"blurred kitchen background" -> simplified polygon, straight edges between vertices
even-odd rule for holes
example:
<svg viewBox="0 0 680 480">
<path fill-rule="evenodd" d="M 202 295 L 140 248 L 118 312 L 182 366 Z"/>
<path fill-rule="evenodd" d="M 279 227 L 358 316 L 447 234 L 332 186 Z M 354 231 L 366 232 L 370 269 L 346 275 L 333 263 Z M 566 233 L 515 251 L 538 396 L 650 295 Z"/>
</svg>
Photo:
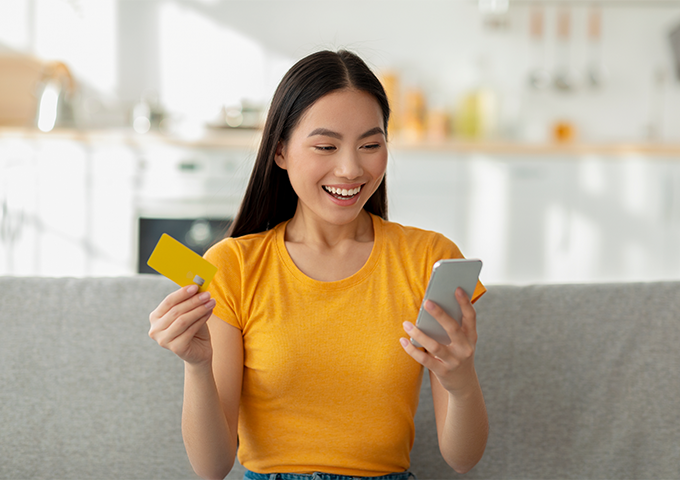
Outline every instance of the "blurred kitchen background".
<svg viewBox="0 0 680 480">
<path fill-rule="evenodd" d="M 1 0 L 0 5 L 0 275 L 82 276 L 127 275 L 150 271 L 145 261 L 163 231 L 201 252 L 222 235 L 235 214 L 251 168 L 268 102 L 283 73 L 299 58 L 315 50 L 346 48 L 361 54 L 379 75 L 393 103 L 388 178 L 391 220 L 442 232 L 458 244 L 466 256 L 484 259 L 483 282 L 492 283 L 643 281 L 680 278 L 680 1 L 662 0 L 243 0 Z"/>
</svg>

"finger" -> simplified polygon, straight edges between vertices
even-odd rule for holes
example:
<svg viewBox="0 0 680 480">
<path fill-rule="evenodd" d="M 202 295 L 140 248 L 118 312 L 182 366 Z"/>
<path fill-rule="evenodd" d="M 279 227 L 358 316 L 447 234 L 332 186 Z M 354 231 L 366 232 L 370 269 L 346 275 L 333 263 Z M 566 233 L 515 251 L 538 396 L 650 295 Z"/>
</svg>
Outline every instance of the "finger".
<svg viewBox="0 0 680 480">
<path fill-rule="evenodd" d="M 199 334 L 200 330 L 204 328 L 208 321 L 213 315 L 213 308 L 207 310 L 204 316 L 203 316 L 186 330 L 185 334 L 191 338 L 192 338 Z M 208 331 L 207 326 L 205 328 L 209 335 Z"/>
<path fill-rule="evenodd" d="M 436 350 L 438 351 L 429 350 L 439 359 L 445 362 L 450 362 L 455 358 L 462 356 L 463 359 L 469 354 L 470 346 L 476 344 L 476 330 L 474 330 L 474 308 L 472 308 L 473 325 L 464 324 L 465 328 L 462 327 L 440 307 L 435 303 L 428 300 L 425 305 L 426 310 L 440 323 L 446 332 L 450 340 L 449 344 Z M 463 296 L 463 300 L 470 304 L 463 290 L 459 289 Z M 465 315 L 471 315 L 468 311 L 461 319 L 467 321 Z M 455 294 L 458 295 L 458 290 Z"/>
<path fill-rule="evenodd" d="M 434 317 L 446 332 L 451 340 L 457 335 L 461 328 L 458 322 L 444 311 L 440 306 L 431 300 L 427 300 L 424 305 L 427 312 Z"/>
<path fill-rule="evenodd" d="M 210 309 L 214 306 L 210 304 L 211 300 L 205 296 L 199 298 L 196 296 L 175 306 L 163 316 L 157 319 L 152 320 L 149 332 L 149 336 L 158 341 L 163 337 L 171 336 L 174 337 L 186 329 L 205 313 L 206 307 Z"/>
<path fill-rule="evenodd" d="M 404 330 L 420 345 L 428 352 L 438 357 L 445 356 L 445 347 L 437 341 L 433 339 L 423 332 L 410 322 L 406 321 L 403 325 Z"/>
<path fill-rule="evenodd" d="M 184 330 L 198 318 L 205 314 L 205 309 L 213 310 L 214 306 L 214 300 L 210 300 L 210 292 L 204 292 L 199 295 L 196 295 L 175 305 L 160 318 L 154 318 L 154 313 L 150 316 L 151 324 L 149 335 L 155 338 L 154 333 L 164 331 L 170 328 Z"/>
<path fill-rule="evenodd" d="M 199 307 L 199 306 L 207 304 L 211 299 L 211 293 L 207 291 L 189 298 L 174 306 L 165 314 L 163 318 L 167 319 L 171 322 L 175 319 Z"/>
<path fill-rule="evenodd" d="M 164 298 L 164 299 L 150 315 L 150 320 L 160 318 L 166 314 L 176 305 L 186 300 L 196 293 L 199 287 L 193 284 L 181 288 L 173 292 Z"/>
<path fill-rule="evenodd" d="M 474 332 L 476 335 L 476 311 L 470 299 L 463 289 L 459 287 L 455 293 L 458 302 L 462 313 L 462 319 L 461 323 L 465 330 L 469 332 Z"/>
<path fill-rule="evenodd" d="M 174 322 L 165 329 L 157 333 L 154 338 L 161 346 L 172 349 L 173 344 L 187 344 L 196 334 L 202 326 L 210 317 L 213 309 L 216 303 L 214 299 L 203 305 L 201 305 L 177 318 Z"/>
<path fill-rule="evenodd" d="M 400 343 L 406 352 L 408 354 L 417 362 L 427 368 L 434 371 L 438 367 L 439 361 L 432 355 L 427 352 L 416 347 L 407 338 L 400 338 Z"/>
<path fill-rule="evenodd" d="M 206 313 L 211 313 L 216 303 L 215 299 L 211 299 L 205 303 L 197 305 L 193 308 L 182 313 L 175 318 L 164 330 L 166 330 L 168 336 L 175 337 L 180 335 L 201 319 Z M 184 303 L 193 303 L 193 299 Z M 166 317 L 170 317 L 169 313 Z"/>
<path fill-rule="evenodd" d="M 171 338 L 170 336 L 161 343 L 158 344 L 176 353 L 181 354 L 186 351 L 188 346 L 204 327 L 206 328 L 207 338 L 209 338 L 209 333 L 205 325 L 212 315 L 212 310 L 208 310 L 203 316 L 199 317 L 196 321 L 183 331 L 176 336 Z"/>
</svg>

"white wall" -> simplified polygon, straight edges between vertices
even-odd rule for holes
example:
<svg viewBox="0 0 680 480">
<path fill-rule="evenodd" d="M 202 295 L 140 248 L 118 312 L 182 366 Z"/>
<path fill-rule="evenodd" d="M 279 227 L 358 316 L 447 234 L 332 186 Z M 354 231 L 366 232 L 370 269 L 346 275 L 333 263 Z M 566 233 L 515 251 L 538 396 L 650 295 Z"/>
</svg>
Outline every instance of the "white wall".
<svg viewBox="0 0 680 480">
<path fill-rule="evenodd" d="M 405 83 L 421 85 L 431 100 L 455 106 L 458 96 L 481 80 L 491 84 L 501 91 L 504 102 L 506 127 L 522 132 L 522 122 L 549 123 L 556 118 L 565 117 L 573 119 L 586 140 L 623 140 L 644 138 L 649 120 L 649 103 L 654 72 L 661 67 L 671 73 L 671 52 L 665 36 L 672 25 L 680 23 L 680 4 L 674 8 L 610 7 L 603 10 L 603 36 L 602 55 L 610 74 L 608 84 L 600 91 L 585 90 L 566 95 L 554 92 L 536 94 L 527 88 L 527 76 L 530 66 L 529 5 L 511 6 L 507 28 L 499 30 L 486 28 L 474 1 L 425 0 L 421 1 L 343 1 L 229 2 L 220 5 L 198 7 L 228 26 L 260 40 L 266 47 L 296 58 L 320 47 L 347 47 L 357 50 L 379 69 L 394 68 L 401 72 Z M 584 74 L 588 58 L 586 31 L 588 8 L 581 3 L 572 10 L 573 44 L 570 54 L 576 74 Z M 680 139 L 680 91 L 677 79 L 668 78 L 663 138 Z M 557 9 L 554 2 L 546 8 L 547 66 L 554 69 L 556 61 L 555 21 Z M 485 74 L 477 67 L 481 59 L 487 65 Z"/>
<path fill-rule="evenodd" d="M 642 281 L 679 278 L 680 270 L 680 165 L 677 159 L 630 154 L 608 155 L 502 155 L 393 151 L 388 170 L 388 190 L 390 197 L 390 219 L 405 224 L 438 231 L 455 241 L 466 256 L 484 260 L 483 280 L 492 283 L 540 283 Z"/>
<path fill-rule="evenodd" d="M 379 71 L 394 69 L 400 72 L 403 84 L 421 86 L 431 103 L 454 109 L 461 94 L 483 81 L 501 93 L 503 131 L 518 138 L 541 140 L 555 119 L 565 118 L 574 122 L 583 141 L 638 141 L 647 139 L 650 123 L 655 120 L 661 140 L 680 141 L 680 83 L 675 76 L 671 52 L 667 39 L 669 29 L 680 23 L 680 2 L 603 1 L 602 58 L 609 71 L 608 82 L 598 91 L 583 89 L 567 95 L 553 91 L 536 93 L 527 87 L 527 76 L 533 62 L 529 31 L 530 1 L 512 1 L 505 29 L 487 28 L 474 0 L 126 0 L 3 0 L 0 4 L 0 48 L 53 56 L 69 61 L 81 80 L 107 95 L 113 93 L 127 111 L 146 89 L 155 88 L 171 110 L 182 110 L 187 104 L 206 105 L 213 101 L 218 112 L 220 103 L 245 96 L 265 104 L 282 74 L 294 60 L 320 48 L 349 48 L 361 54 Z M 575 73 L 584 75 L 589 56 L 586 35 L 588 4 L 578 1 L 572 11 L 573 39 L 569 54 Z M 555 28 L 557 5 L 570 2 L 546 1 L 546 65 L 553 71 L 558 60 Z M 654 90 L 655 73 L 664 70 L 668 79 L 659 92 Z M 49 22 L 59 11 L 63 22 Z M 651 113 L 654 103 L 662 107 L 661 113 Z M 178 102 L 175 91 L 182 91 L 184 102 Z M 246 46 L 251 60 L 241 55 Z M 97 28 L 86 28 L 94 21 Z"/>
</svg>

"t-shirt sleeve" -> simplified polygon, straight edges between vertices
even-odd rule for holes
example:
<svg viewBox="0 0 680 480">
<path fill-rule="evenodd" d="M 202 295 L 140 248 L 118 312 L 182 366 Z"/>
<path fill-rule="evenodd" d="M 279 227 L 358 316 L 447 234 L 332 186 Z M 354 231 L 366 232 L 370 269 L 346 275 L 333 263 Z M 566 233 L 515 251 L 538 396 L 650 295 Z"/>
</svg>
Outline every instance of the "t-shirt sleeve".
<svg viewBox="0 0 680 480">
<path fill-rule="evenodd" d="M 216 301 L 216 305 L 213 311 L 214 315 L 238 329 L 243 330 L 241 313 L 242 299 L 242 285 L 243 269 L 242 256 L 237 244 L 232 237 L 221 241 L 212 247 L 204 254 L 204 258 L 217 267 L 218 270 L 208 288 L 212 296 Z"/>
<path fill-rule="evenodd" d="M 439 234 L 435 236 L 432 247 L 432 266 L 437 260 L 448 259 L 465 258 L 456 244 L 443 235 Z M 486 291 L 486 289 L 479 279 L 470 302 L 475 303 Z"/>
</svg>

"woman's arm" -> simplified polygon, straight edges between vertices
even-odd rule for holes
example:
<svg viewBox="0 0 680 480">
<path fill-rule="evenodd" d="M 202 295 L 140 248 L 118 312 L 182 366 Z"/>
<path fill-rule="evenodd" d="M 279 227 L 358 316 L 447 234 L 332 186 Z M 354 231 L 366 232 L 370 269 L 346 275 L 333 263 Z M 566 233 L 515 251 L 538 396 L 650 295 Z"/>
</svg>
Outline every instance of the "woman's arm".
<svg viewBox="0 0 680 480">
<path fill-rule="evenodd" d="M 461 288 L 455 292 L 463 314 L 461 326 L 433 302 L 426 302 L 426 309 L 443 326 L 451 340 L 450 345 L 442 345 L 421 332 L 411 322 L 405 322 L 404 327 L 407 333 L 426 349 L 421 350 L 412 345 L 407 339 L 402 339 L 402 345 L 411 356 L 430 371 L 431 383 L 440 450 L 446 462 L 459 473 L 465 473 L 476 465 L 484 453 L 488 436 L 488 419 L 483 396 L 474 365 L 474 354 L 477 340 L 476 323 L 476 313 L 469 299 Z"/>
<path fill-rule="evenodd" d="M 488 420 L 483 395 L 475 374 L 475 379 L 471 382 L 469 390 L 452 394 L 445 390 L 434 373 L 430 371 L 430 376 L 436 421 L 440 450 L 445 461 L 460 474 L 465 473 L 473 468 L 480 460 L 485 450 L 488 434 Z"/>
<path fill-rule="evenodd" d="M 195 364 L 185 363 L 185 382 L 182 421 L 183 438 L 189 459 L 196 473 L 203 478 L 223 479 L 232 469 L 237 448 L 237 427 L 243 368 L 243 348 L 241 331 L 213 315 L 208 322 L 213 348 L 212 364 Z"/>
<path fill-rule="evenodd" d="M 148 334 L 163 347 L 178 355 L 185 363 L 185 381 L 182 420 L 182 431 L 185 445 L 190 462 L 198 475 L 205 478 L 224 478 L 232 468 L 236 451 L 238 413 L 241 389 L 243 362 L 243 349 L 241 332 L 212 314 L 215 303 L 207 292 L 197 294 L 198 287 L 192 284 L 168 295 L 149 316 L 151 327 Z"/>
</svg>

